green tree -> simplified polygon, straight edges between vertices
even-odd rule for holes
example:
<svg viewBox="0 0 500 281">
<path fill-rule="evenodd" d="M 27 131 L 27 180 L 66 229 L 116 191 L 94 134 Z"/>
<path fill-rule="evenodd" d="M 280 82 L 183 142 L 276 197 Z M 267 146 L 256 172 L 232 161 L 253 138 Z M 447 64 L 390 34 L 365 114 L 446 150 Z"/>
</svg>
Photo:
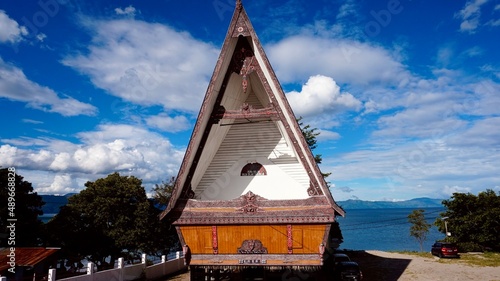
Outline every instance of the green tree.
<svg viewBox="0 0 500 281">
<path fill-rule="evenodd" d="M 94 262 L 101 269 L 113 265 L 117 257 L 123 257 L 128 260 L 138 257 L 141 253 L 154 254 L 161 254 L 163 249 L 169 248 L 163 237 L 169 228 L 157 218 L 161 210 L 154 207 L 154 203 L 146 197 L 145 191 L 141 180 L 132 176 L 122 176 L 117 173 L 113 173 L 102 179 L 85 183 L 86 188 L 79 193 L 70 197 L 67 205 L 62 207 L 59 213 L 48 223 L 48 227 L 52 243 L 63 248 L 64 253 L 70 263 L 76 263 L 84 257 Z M 105 262 L 109 257 L 110 263 Z"/>
<path fill-rule="evenodd" d="M 492 249 L 500 252 L 500 191 L 497 195 L 491 188 L 476 195 L 469 193 L 454 193 L 450 199 L 442 202 L 446 208 L 445 212 L 440 214 L 440 218 L 436 219 L 435 224 L 442 233 L 446 232 L 445 227 L 442 219 L 446 217 L 448 230 L 452 235 L 449 239 L 458 244 L 461 251 L 476 250 L 475 248 Z"/>
<path fill-rule="evenodd" d="M 154 201 L 163 208 L 167 206 L 172 195 L 173 190 L 174 186 L 176 180 L 175 177 L 171 177 L 168 182 L 163 182 L 160 184 L 155 184 L 155 187 L 152 189 L 154 193 L 153 196 Z"/>
<path fill-rule="evenodd" d="M 431 225 L 431 224 L 427 223 L 426 219 L 425 218 L 425 211 L 422 209 L 416 209 L 418 210 L 413 210 L 413 212 L 408 215 L 408 221 L 412 224 L 410 227 L 410 236 L 414 237 L 416 239 L 420 246 L 421 251 L 423 251 L 423 243 L 426 239 L 430 229 Z"/>
<path fill-rule="evenodd" d="M 304 125 L 302 121 L 303 117 L 296 118 L 302 133 L 311 151 L 315 151 L 313 150 L 317 148 L 317 138 L 320 134 L 321 133 L 317 131 L 318 129 L 317 128 L 313 128 L 312 129 L 310 125 Z M 318 165 L 322 163 L 322 155 L 320 154 L 315 154 L 314 157 L 315 161 Z M 326 179 L 332 173 L 322 173 L 323 177 Z"/>
<path fill-rule="evenodd" d="M 163 182 L 163 180 L 161 184 L 155 184 L 152 190 L 154 192 L 152 200 L 154 203 L 158 211 L 157 215 L 159 220 L 160 213 L 166 208 L 172 195 L 176 179 L 175 177 L 171 177 L 167 182 Z M 161 220 L 160 224 L 162 228 L 158 230 L 159 232 L 156 238 L 162 240 L 156 243 L 159 245 L 168 246 L 168 252 L 181 250 L 181 247 L 178 235 L 174 227 L 168 224 L 167 220 Z"/>
<path fill-rule="evenodd" d="M 299 126 L 309 148 L 313 152 L 317 147 L 317 137 L 320 133 L 317 128 L 313 128 L 309 125 L 304 125 L 302 121 L 303 117 L 299 117 L 297 120 Z M 331 229 L 332 238 L 336 238 L 339 244 L 343 243 L 343 237 L 339 223 L 337 222 L 332 224 Z M 322 163 L 322 158 L 321 154 L 315 154 L 314 157 L 315 161 L 318 165 Z M 322 173 L 323 178 L 326 179 L 332 173 Z M 329 188 L 331 183 L 326 182 Z"/>
<path fill-rule="evenodd" d="M 42 234 L 42 223 L 37 217 L 43 214 L 42 207 L 44 203 L 41 197 L 34 191 L 31 183 L 23 180 L 24 178 L 16 173 L 16 170 L 12 168 L 2 168 L 0 172 L 0 247 L 6 247 L 37 246 L 41 244 Z M 11 223 L 15 224 L 15 239 L 11 239 L 9 244 L 10 229 L 7 228 Z M 16 219 L 16 222 L 10 222 L 6 219 Z"/>
</svg>

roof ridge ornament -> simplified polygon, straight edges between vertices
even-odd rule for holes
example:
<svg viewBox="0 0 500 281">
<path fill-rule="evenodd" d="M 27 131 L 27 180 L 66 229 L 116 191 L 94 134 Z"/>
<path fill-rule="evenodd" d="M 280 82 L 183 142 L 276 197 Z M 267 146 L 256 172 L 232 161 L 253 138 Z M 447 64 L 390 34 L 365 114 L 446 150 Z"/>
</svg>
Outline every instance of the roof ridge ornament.
<svg viewBox="0 0 500 281">
<path fill-rule="evenodd" d="M 236 0 L 236 8 L 239 10 L 243 9 L 242 8 L 242 4 L 241 0 Z"/>
</svg>

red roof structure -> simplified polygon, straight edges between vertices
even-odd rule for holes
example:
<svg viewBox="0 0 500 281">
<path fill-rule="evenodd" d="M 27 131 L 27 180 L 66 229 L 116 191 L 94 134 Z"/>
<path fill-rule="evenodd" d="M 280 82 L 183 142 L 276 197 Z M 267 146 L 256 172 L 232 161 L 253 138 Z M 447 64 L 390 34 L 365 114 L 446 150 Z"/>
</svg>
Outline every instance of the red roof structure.
<svg viewBox="0 0 500 281">
<path fill-rule="evenodd" d="M 30 247 L 23 247 L 21 248 L 17 247 L 14 252 L 15 256 L 15 267 L 33 267 L 46 259 L 57 252 L 59 248 Z M 9 256 L 12 253 L 11 248 L 5 248 L 0 251 L 0 273 L 7 270 L 11 267 L 9 263 L 11 261 Z"/>
</svg>

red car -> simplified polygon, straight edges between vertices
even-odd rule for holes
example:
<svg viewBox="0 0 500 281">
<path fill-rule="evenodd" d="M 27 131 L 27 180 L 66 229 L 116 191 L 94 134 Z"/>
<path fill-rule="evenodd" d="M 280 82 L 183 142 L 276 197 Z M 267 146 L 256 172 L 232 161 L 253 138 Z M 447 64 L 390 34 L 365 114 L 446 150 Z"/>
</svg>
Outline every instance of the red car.
<svg viewBox="0 0 500 281">
<path fill-rule="evenodd" d="M 459 257 L 458 250 L 456 244 L 447 242 L 437 242 L 432 245 L 431 250 L 431 254 L 440 257 L 440 258 L 445 257 Z"/>
</svg>

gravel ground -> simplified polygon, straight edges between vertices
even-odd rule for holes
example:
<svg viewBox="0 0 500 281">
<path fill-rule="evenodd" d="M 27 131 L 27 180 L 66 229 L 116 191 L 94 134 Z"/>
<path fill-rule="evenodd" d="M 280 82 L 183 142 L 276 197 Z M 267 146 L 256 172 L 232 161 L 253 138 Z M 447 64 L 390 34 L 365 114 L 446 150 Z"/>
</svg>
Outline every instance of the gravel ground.
<svg viewBox="0 0 500 281">
<path fill-rule="evenodd" d="M 364 273 L 364 281 L 370 280 L 377 281 L 385 280 L 390 281 L 402 280 L 400 281 L 436 281 L 440 280 L 447 281 L 469 281 L 473 280 L 494 281 L 500 281 L 500 267 L 484 267 L 468 265 L 456 259 L 440 259 L 436 257 L 424 257 L 379 251 L 368 251 L 359 253 L 359 257 L 354 256 L 353 259 L 358 259 Z"/>
</svg>

